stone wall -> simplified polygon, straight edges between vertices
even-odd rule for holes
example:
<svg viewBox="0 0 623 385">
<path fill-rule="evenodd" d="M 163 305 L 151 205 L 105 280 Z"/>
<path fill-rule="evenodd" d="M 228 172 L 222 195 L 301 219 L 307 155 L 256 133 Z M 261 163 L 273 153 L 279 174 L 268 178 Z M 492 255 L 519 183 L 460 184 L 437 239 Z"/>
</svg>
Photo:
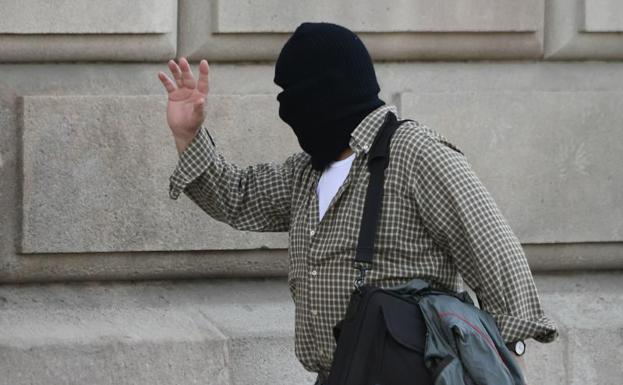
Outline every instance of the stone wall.
<svg viewBox="0 0 623 385">
<path fill-rule="evenodd" d="M 623 174 L 621 148 L 623 141 L 623 7 L 618 0 L 502 0 L 288 1 L 146 0 L 97 2 L 84 0 L 0 1 L 0 269 L 0 384 L 310 383 L 313 379 L 293 359 L 292 309 L 284 279 L 287 267 L 286 235 L 237 232 L 209 218 L 185 198 L 175 201 L 168 199 L 168 177 L 175 166 L 176 152 L 163 115 L 166 98 L 156 75 L 171 57 L 207 58 L 211 64 L 211 94 L 208 105 L 209 127 L 222 154 L 239 164 L 281 160 L 297 149 L 296 138 L 277 117 L 276 87 L 272 82 L 274 60 L 287 37 L 301 21 L 334 21 L 358 32 L 375 58 L 383 99 L 397 105 L 402 115 L 422 122 L 445 134 L 463 150 L 524 245 L 547 311 L 561 326 L 561 340 L 551 344 L 528 343 L 529 383 L 566 384 L 618 384 L 623 328 Z"/>
</svg>

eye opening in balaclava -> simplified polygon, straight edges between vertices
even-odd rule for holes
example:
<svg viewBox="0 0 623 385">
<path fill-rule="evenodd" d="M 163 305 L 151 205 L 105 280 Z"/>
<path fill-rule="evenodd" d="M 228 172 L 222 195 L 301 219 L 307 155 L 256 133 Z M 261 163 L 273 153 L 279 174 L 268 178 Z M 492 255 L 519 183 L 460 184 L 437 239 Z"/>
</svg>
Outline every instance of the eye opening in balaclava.
<svg viewBox="0 0 623 385">
<path fill-rule="evenodd" d="M 352 31 L 338 25 L 327 23 L 302 23 L 282 48 L 276 64 L 274 82 L 284 89 L 277 97 L 280 104 L 279 113 L 282 120 L 291 126 L 298 139 L 301 148 L 311 156 L 313 169 L 322 170 L 337 158 L 348 147 L 351 133 L 369 113 L 385 103 L 378 98 L 379 88 L 371 58 L 363 43 Z"/>
</svg>

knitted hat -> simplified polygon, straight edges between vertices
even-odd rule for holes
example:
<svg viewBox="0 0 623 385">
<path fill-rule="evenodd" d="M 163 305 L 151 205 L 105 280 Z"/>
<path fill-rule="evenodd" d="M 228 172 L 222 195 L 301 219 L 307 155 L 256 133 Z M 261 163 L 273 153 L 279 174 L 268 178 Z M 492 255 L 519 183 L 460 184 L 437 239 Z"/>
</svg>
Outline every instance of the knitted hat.
<svg viewBox="0 0 623 385">
<path fill-rule="evenodd" d="M 347 148 L 351 133 L 366 116 L 385 102 L 378 98 L 379 88 L 371 58 L 362 41 L 351 31 L 338 25 L 327 23 L 302 23 L 282 48 L 276 64 L 274 82 L 284 89 L 277 98 L 280 103 L 279 113 L 282 120 L 291 126 L 295 133 L 303 150 L 312 156 L 312 166 L 320 171 L 337 158 L 339 154 Z"/>
</svg>

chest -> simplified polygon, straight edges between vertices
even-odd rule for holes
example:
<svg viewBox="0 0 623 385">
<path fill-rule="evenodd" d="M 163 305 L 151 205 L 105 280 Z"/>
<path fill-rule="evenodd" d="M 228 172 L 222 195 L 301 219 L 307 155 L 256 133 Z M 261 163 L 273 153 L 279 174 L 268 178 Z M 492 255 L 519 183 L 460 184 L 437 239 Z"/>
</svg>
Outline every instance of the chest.
<svg viewBox="0 0 623 385">
<path fill-rule="evenodd" d="M 356 247 L 366 192 L 370 177 L 364 156 L 357 156 L 337 187 L 332 185 L 334 192 L 330 198 L 319 195 L 319 189 L 322 185 L 321 173 L 308 168 L 302 172 L 293 194 L 290 233 L 290 255 L 298 260 L 311 258 L 318 260 L 352 256 Z M 417 209 L 414 202 L 410 197 L 406 174 L 401 171 L 400 164 L 390 163 L 385 178 L 383 200 L 376 243 L 381 246 L 386 242 L 391 242 L 393 238 L 405 235 L 404 230 L 409 230 L 409 224 L 416 221 Z M 321 215 L 321 209 L 326 211 Z M 398 229 L 403 225 L 403 230 Z"/>
</svg>

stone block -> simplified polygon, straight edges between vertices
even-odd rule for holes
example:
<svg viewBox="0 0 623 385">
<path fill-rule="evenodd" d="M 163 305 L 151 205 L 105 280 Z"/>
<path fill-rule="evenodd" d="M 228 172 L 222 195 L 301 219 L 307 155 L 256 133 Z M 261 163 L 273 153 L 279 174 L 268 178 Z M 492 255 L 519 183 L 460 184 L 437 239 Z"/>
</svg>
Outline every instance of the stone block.
<svg viewBox="0 0 623 385">
<path fill-rule="evenodd" d="M 623 7 L 620 1 L 612 0 L 580 0 L 576 1 L 558 0 L 552 0 L 547 3 L 545 41 L 545 57 L 549 59 L 623 59 L 623 40 L 620 33 L 623 29 Z"/>
<path fill-rule="evenodd" d="M 526 353 L 523 357 L 528 370 L 524 372 L 527 384 L 557 384 L 564 385 L 569 384 L 566 368 L 566 335 L 563 333 L 558 340 L 547 344 L 543 344 L 533 340 L 526 341 Z"/>
<path fill-rule="evenodd" d="M 544 92 L 540 91 L 512 92 L 474 92 L 432 92 L 402 93 L 401 98 L 402 113 L 406 117 L 412 118 L 437 130 L 462 149 L 478 175 L 492 194 L 509 223 L 523 243 L 611 242 L 623 240 L 623 195 L 619 193 L 623 188 L 623 170 L 620 166 L 619 144 L 623 139 L 619 123 L 623 117 L 623 92 Z"/>
<path fill-rule="evenodd" d="M 285 234 L 263 234 L 233 231 L 229 226 L 213 221 L 187 198 L 175 202 L 168 198 L 168 178 L 177 163 L 177 157 L 165 119 L 166 98 L 162 96 L 29 96 L 23 98 L 22 116 L 23 176 L 23 195 L 21 251 L 26 253 L 93 252 L 167 250 L 210 250 L 281 248 L 288 247 Z M 295 137 L 287 126 L 279 121 L 274 96 L 256 95 L 252 96 L 211 96 L 207 113 L 211 117 L 208 126 L 224 156 L 240 165 L 283 160 L 297 149 Z M 256 111 L 253 115 L 240 111 Z M 273 147 L 276 142 L 283 143 L 277 148 Z"/>
<path fill-rule="evenodd" d="M 121 0 L 110 0 L 106 2 L 94 2 L 86 0 L 57 0 L 53 2 L 38 0 L 22 0 L 18 2 L 5 1 L 0 4 L 0 14 L 7 16 L 0 19 L 0 33 L 21 34 L 119 34 L 169 33 L 173 31 L 176 25 L 175 20 L 171 12 L 176 4 L 175 0 L 136 0 L 131 3 Z"/>
<path fill-rule="evenodd" d="M 251 280 L 243 282 L 229 281 L 214 281 L 98 284 L 92 283 L 67 285 L 57 284 L 42 286 L 3 286 L 0 290 L 0 363 L 0 385 L 41 384 L 89 384 L 100 385 L 133 384 L 210 384 L 221 385 L 313 383 L 313 378 L 296 360 L 293 349 L 293 307 L 284 281 Z M 228 330 L 215 321 L 227 317 L 233 323 Z M 229 334 L 231 329 L 247 332 Z"/>
<path fill-rule="evenodd" d="M 557 348 L 550 350 L 549 357 L 562 346 L 562 352 L 547 360 L 550 374 L 557 372 L 566 372 L 565 381 L 560 383 L 575 385 L 586 384 L 612 384 L 620 382 L 621 369 L 619 356 L 623 355 L 623 289 L 620 274 L 614 273 L 593 275 L 588 273 L 550 277 L 542 292 L 542 302 L 546 312 L 555 318 L 561 333 L 561 339 L 552 345 L 543 345 L 537 354 L 552 346 Z M 563 357 L 562 366 L 557 358 L 561 353 Z M 552 382 L 540 380 L 544 383 Z"/>
<path fill-rule="evenodd" d="M 532 0 L 513 3 L 490 0 L 479 0 L 466 8 L 460 1 L 402 0 L 397 2 L 383 1 L 354 1 L 338 2 L 325 0 L 314 2 L 274 0 L 258 3 L 240 0 L 226 1 L 180 0 L 180 35 L 179 54 L 195 59 L 206 58 L 213 60 L 274 60 L 288 36 L 301 21 L 329 21 L 344 25 L 359 33 L 375 59 L 393 60 L 479 58 L 533 58 L 542 56 L 543 0 Z"/>
<path fill-rule="evenodd" d="M 4 286 L 0 292 L 1 325 L 0 340 L 0 385 L 32 384 L 150 384 L 197 383 L 198 378 L 210 378 L 210 383 L 229 385 L 227 338 L 202 313 L 175 306 L 167 306 L 164 295 L 158 301 L 150 296 L 149 290 L 141 292 L 139 287 L 128 286 L 88 285 L 76 286 L 55 285 L 45 288 L 35 286 L 24 290 Z"/>
<path fill-rule="evenodd" d="M 282 276 L 287 272 L 288 257 L 285 249 L 178 251 L 165 251 L 44 254 L 19 255 L 22 205 L 21 200 L 21 132 L 18 128 L 17 95 L 120 95 L 162 94 L 164 90 L 154 74 L 167 68 L 163 63 L 130 64 L 126 63 L 42 63 L 22 64 L 0 64 L 0 71 L 3 75 L 0 88 L 0 154 L 2 161 L 0 174 L 0 282 L 7 283 L 71 280 L 195 279 L 205 277 Z M 623 90 L 623 67 L 620 63 L 603 61 L 548 61 L 528 63 L 520 61 L 474 61 L 470 62 L 405 62 L 377 63 L 376 68 L 382 90 L 381 97 L 388 103 L 395 103 L 394 96 L 406 91 L 426 92 L 471 91 L 475 93 L 498 91 L 520 92 L 547 91 L 583 92 L 593 90 L 617 92 Z M 623 268 L 623 242 L 524 244 L 533 271 L 554 270 L 614 270 Z M 279 90 L 272 82 L 274 63 L 211 63 L 211 90 L 214 95 L 237 94 L 274 94 Z M 171 204 L 185 211 L 187 216 L 201 215 L 185 197 Z M 610 209 L 605 208 L 587 216 L 588 220 L 597 223 L 601 213 Z M 619 115 L 608 113 L 609 125 L 616 125 L 620 119 Z M 220 135 L 215 138 L 221 151 L 227 147 Z M 597 173 L 590 182 L 596 186 L 604 183 Z M 562 130 L 566 128 L 550 125 L 550 130 Z M 166 175 L 172 170 L 172 164 L 166 167 Z M 240 114 L 254 114 L 241 109 Z M 615 188 L 611 193 L 615 194 L 621 189 Z M 165 140 L 167 148 L 173 144 Z M 595 156 L 603 155 L 600 149 Z M 558 119 L 557 124 L 566 123 Z"/>
<path fill-rule="evenodd" d="M 469 7 L 464 6 L 460 0 L 440 1 L 428 0 L 368 1 L 364 3 L 354 0 L 339 1 L 323 0 L 311 2 L 303 0 L 271 0 L 255 3 L 244 0 L 220 0 L 218 4 L 216 33 L 283 33 L 292 32 L 301 22 L 330 20 L 360 32 L 536 32 L 541 25 L 542 3 L 538 0 L 532 0 L 521 2 L 497 2 L 489 0 L 476 0 L 471 2 Z"/>
<path fill-rule="evenodd" d="M 163 282 L 137 282 L 77 283 L 0 286 L 0 385 L 51 384 L 88 384 L 99 385 L 128 384 L 190 384 L 197 383 L 222 384 L 312 384 L 314 377 L 297 362 L 293 352 L 294 309 L 285 280 L 252 279 L 248 280 L 206 280 Z M 620 272 L 538 275 L 536 279 L 545 313 L 556 321 L 562 336 L 554 343 L 542 344 L 528 339 L 526 357 L 528 382 L 556 385 L 579 384 L 617 384 L 620 378 L 620 361 L 623 331 L 623 287 Z"/>
<path fill-rule="evenodd" d="M 584 0 L 584 26 L 583 30 L 589 32 L 623 32 L 623 3 L 616 0 Z"/>
<path fill-rule="evenodd" d="M 623 324 L 620 323 L 616 328 L 610 329 L 603 327 L 592 329 L 583 328 L 569 330 L 568 360 L 567 365 L 570 380 L 568 384 L 572 385 L 595 384 L 615 384 L 621 381 L 621 358 L 623 354 Z M 619 301 L 619 308 L 623 302 Z M 619 360 L 612 360 L 616 356 Z"/>
<path fill-rule="evenodd" d="M 176 52 L 177 22 L 177 0 L 139 0 L 130 2 L 118 0 L 103 2 L 61 0 L 52 2 L 37 0 L 25 0 L 18 2 L 5 1 L 0 3 L 0 15 L 11 15 L 0 19 L 0 62 L 23 61 L 49 61 L 104 60 L 125 61 L 165 60 L 174 56 Z"/>
<path fill-rule="evenodd" d="M 305 371 L 296 359 L 294 348 L 294 342 L 292 336 L 284 337 L 256 337 L 233 339 L 230 344 L 230 356 L 231 364 L 236 370 L 231 372 L 231 383 L 236 385 L 261 384 L 289 385 L 294 384 L 313 384 L 317 375 Z"/>
<path fill-rule="evenodd" d="M 197 383 L 208 378 L 210 384 L 227 385 L 231 384 L 227 367 L 226 341 L 222 338 L 213 339 L 209 338 L 195 341 L 185 339 L 177 341 L 167 338 L 144 341 L 138 341 L 127 335 L 120 335 L 117 330 L 105 336 L 75 340 L 70 337 L 70 329 L 60 341 L 30 345 L 14 344 L 15 340 L 0 342 L 0 370 L 3 374 L 0 384 L 5 385 L 30 384 L 64 385 L 93 384 L 103 385 L 130 384 L 155 384 L 164 385 L 176 383 Z M 50 323 L 43 323 L 38 327 L 49 327 Z"/>
</svg>

